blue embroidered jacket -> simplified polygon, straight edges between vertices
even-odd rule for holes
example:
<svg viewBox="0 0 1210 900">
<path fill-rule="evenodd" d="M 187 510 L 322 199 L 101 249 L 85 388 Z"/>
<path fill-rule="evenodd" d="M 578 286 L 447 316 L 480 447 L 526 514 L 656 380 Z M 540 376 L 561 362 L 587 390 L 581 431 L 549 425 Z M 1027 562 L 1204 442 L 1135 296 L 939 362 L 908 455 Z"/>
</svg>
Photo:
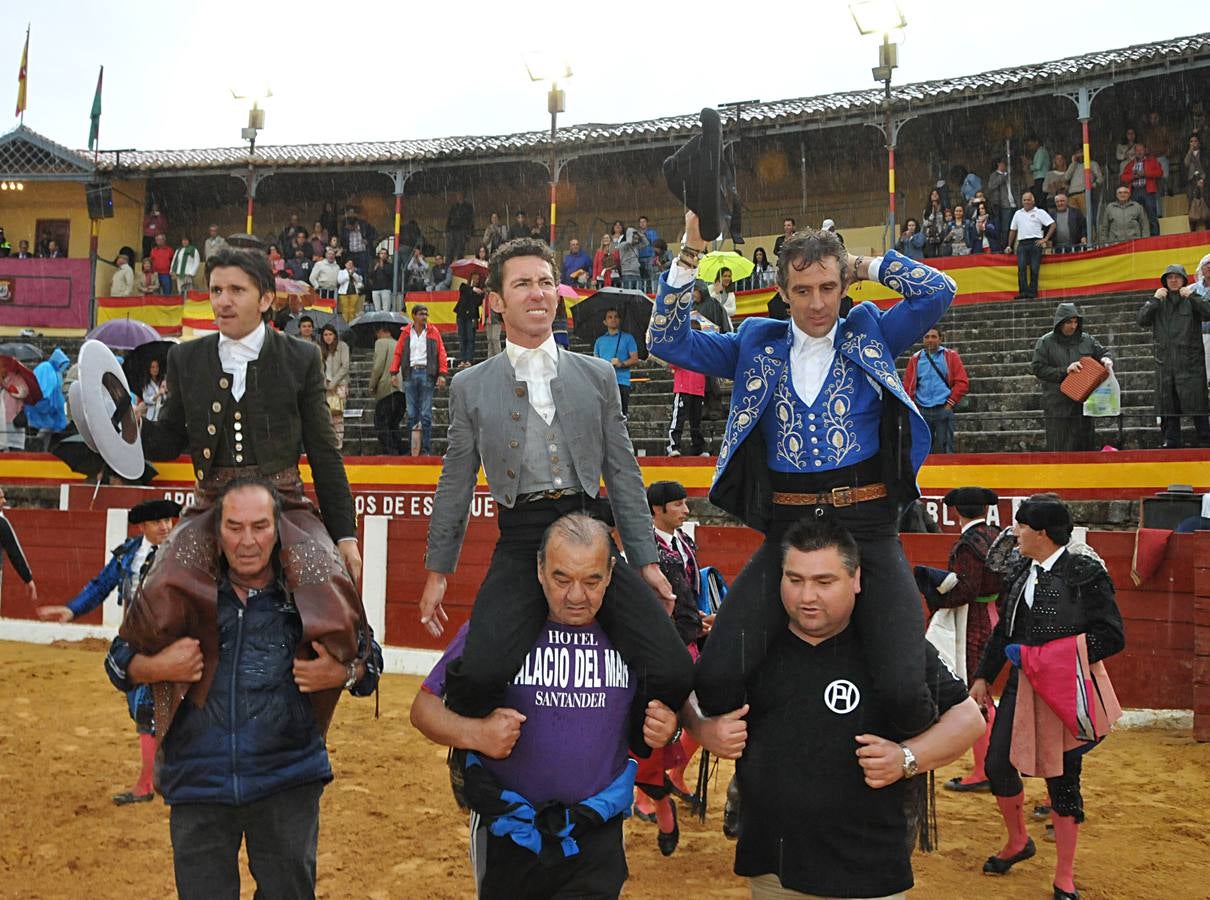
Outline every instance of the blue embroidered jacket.
<svg viewBox="0 0 1210 900">
<path fill-rule="evenodd" d="M 133 570 L 133 562 L 140 545 L 144 538 L 139 534 L 127 540 L 113 550 L 111 558 L 107 564 L 83 589 L 67 606 L 77 619 L 101 605 L 110 592 L 119 587 L 119 603 L 123 603 L 132 596 L 134 590 L 137 586 L 140 573 Z"/>
<path fill-rule="evenodd" d="M 728 334 L 691 330 L 692 283 L 681 289 L 668 288 L 667 274 L 661 276 L 648 339 L 650 352 L 666 362 L 712 376 L 734 379 L 731 406 L 710 494 L 711 501 L 763 533 L 767 528 L 772 505 L 767 446 L 758 424 L 771 406 L 782 374 L 787 368 L 790 348 L 790 322 L 762 318 L 746 318 L 736 332 Z M 879 281 L 905 298 L 884 313 L 871 303 L 858 303 L 838 325 L 834 345 L 847 362 L 856 366 L 900 404 L 885 404 L 879 438 L 885 481 L 897 499 L 918 496 L 914 478 L 932 443 L 928 426 L 905 391 L 895 367 L 895 359 L 940 319 L 957 293 L 954 281 L 939 270 L 889 250 L 881 262 Z M 902 428 L 904 414 L 910 427 Z"/>
</svg>

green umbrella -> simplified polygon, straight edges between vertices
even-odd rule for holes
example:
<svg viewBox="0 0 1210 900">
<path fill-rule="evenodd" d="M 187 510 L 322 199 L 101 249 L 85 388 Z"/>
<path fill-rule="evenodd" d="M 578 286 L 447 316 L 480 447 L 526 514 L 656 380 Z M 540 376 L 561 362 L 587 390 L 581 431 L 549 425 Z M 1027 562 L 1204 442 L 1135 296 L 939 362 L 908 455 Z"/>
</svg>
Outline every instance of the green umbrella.
<svg viewBox="0 0 1210 900">
<path fill-rule="evenodd" d="M 752 261 L 733 251 L 715 251 L 705 255 L 699 262 L 697 277 L 708 283 L 712 283 L 716 280 L 721 269 L 727 268 L 731 270 L 733 282 L 741 281 L 751 275 L 755 267 Z"/>
</svg>

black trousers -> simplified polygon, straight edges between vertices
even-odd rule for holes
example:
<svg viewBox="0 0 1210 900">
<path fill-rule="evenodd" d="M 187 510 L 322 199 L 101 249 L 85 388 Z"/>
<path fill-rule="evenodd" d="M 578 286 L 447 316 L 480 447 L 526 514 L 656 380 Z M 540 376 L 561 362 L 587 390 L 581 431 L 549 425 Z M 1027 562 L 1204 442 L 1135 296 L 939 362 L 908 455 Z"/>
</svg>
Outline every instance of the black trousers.
<svg viewBox="0 0 1210 900">
<path fill-rule="evenodd" d="M 254 900 L 310 900 L 315 897 L 316 861 L 319 821 L 319 800 L 324 788 L 323 782 L 312 782 L 273 794 L 261 800 L 238 806 L 215 804 L 174 804 L 170 810 L 170 829 L 177 891 L 181 900 L 237 900 L 240 896 L 239 848 L 246 839 L 250 870 L 257 885 Z"/>
<path fill-rule="evenodd" d="M 993 795 L 1000 797 L 1012 797 L 1022 792 L 1023 784 L 1019 773 L 1009 760 L 1018 686 L 1019 671 L 1014 667 L 1010 673 L 1005 689 L 997 706 L 997 714 L 990 735 L 985 767 Z M 1063 774 L 1046 780 L 1052 807 L 1057 815 L 1074 817 L 1077 823 L 1083 822 L 1085 817 L 1080 782 L 1084 749 L 1077 748 L 1063 753 Z"/>
<path fill-rule="evenodd" d="M 620 398 L 620 403 L 623 415 L 624 416 L 628 415 L 628 410 L 631 388 L 629 385 L 623 385 L 619 384 L 618 386 Z"/>
<path fill-rule="evenodd" d="M 447 668 L 446 698 L 449 708 L 464 716 L 483 717 L 502 705 L 507 685 L 519 671 L 547 621 L 548 605 L 537 577 L 537 551 L 546 528 L 564 514 L 583 511 L 602 519 L 608 503 L 577 494 L 560 499 L 518 504 L 514 509 L 499 508 L 500 535 L 487 573 L 476 596 L 464 653 Z M 640 574 L 617 555 L 612 577 L 597 619 L 627 664 L 637 687 L 631 715 L 630 748 L 645 756 L 649 752 L 641 737 L 646 703 L 655 698 L 678 711 L 692 688 L 694 663 L 666 611 Z"/>
<path fill-rule="evenodd" d="M 575 898 L 579 900 L 607 900 L 618 897 L 628 874 L 623 842 L 622 816 L 618 816 L 578 838 L 579 853 L 551 865 L 543 865 L 536 854 L 518 846 L 509 837 L 486 836 L 486 867 L 479 895 L 480 900 L 546 900 L 550 898 Z"/>
<path fill-rule="evenodd" d="M 687 418 L 690 431 L 690 455 L 699 455 L 703 452 L 705 445 L 701 422 L 704 403 L 704 396 L 680 393 L 674 394 L 669 430 L 668 451 L 680 450 L 683 430 Z"/>
<path fill-rule="evenodd" d="M 763 661 L 770 643 L 788 629 L 788 618 L 780 598 L 781 564 L 781 538 L 793 521 L 806 516 L 831 516 L 855 537 L 861 552 L 861 588 L 851 619 L 857 626 L 882 710 L 894 730 L 904 736 L 919 734 L 936 720 L 936 706 L 925 682 L 924 623 L 920 595 L 898 537 L 896 503 L 884 498 L 837 509 L 830 507 L 775 507 L 775 517 L 766 539 L 730 587 L 696 666 L 695 689 L 703 713 L 716 716 L 744 705 L 747 680 Z"/>
<path fill-rule="evenodd" d="M 390 455 L 402 455 L 404 451 L 404 444 L 401 427 L 406 405 L 405 394 L 393 390 L 390 394 L 376 402 L 374 410 L 374 425 L 376 436 L 385 454 Z"/>
</svg>

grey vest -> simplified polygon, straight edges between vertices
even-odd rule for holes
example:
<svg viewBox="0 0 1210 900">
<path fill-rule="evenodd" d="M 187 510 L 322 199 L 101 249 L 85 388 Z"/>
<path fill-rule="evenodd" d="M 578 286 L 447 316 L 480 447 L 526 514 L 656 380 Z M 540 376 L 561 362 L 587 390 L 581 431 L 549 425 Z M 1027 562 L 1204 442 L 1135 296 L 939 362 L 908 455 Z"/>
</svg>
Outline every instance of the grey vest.
<svg viewBox="0 0 1210 900">
<path fill-rule="evenodd" d="M 523 494 L 549 490 L 570 489 L 581 490 L 579 482 L 557 413 L 549 426 L 531 404 L 527 404 L 528 416 L 525 433 L 526 437 L 517 489 L 519 494 Z"/>
</svg>

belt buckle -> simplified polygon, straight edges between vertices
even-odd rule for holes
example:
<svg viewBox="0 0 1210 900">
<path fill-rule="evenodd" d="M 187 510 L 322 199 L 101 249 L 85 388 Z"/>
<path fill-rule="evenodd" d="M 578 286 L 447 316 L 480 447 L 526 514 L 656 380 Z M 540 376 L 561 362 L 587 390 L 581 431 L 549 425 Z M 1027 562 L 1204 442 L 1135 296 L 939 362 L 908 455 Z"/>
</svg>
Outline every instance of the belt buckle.
<svg viewBox="0 0 1210 900">
<path fill-rule="evenodd" d="M 832 505 L 836 508 L 843 508 L 853 505 L 856 501 L 853 496 L 854 488 L 850 486 L 834 487 L 830 492 Z"/>
</svg>

